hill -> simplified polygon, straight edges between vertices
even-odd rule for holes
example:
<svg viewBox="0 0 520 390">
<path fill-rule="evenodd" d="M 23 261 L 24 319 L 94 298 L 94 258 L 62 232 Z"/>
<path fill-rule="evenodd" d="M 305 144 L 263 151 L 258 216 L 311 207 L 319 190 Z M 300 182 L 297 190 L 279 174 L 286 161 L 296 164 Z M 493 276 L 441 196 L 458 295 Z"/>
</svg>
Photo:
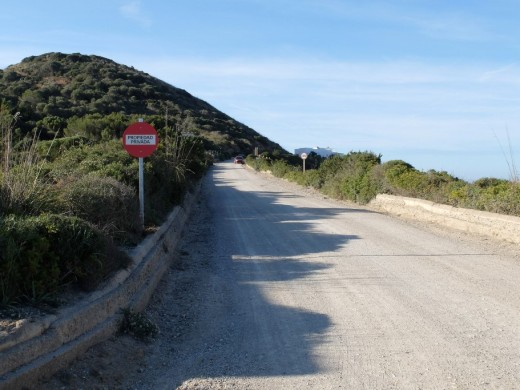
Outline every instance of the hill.
<svg viewBox="0 0 520 390">
<path fill-rule="evenodd" d="M 237 153 L 251 153 L 256 146 L 262 151 L 285 153 L 282 147 L 218 110 L 206 102 L 193 96 L 186 91 L 175 87 L 148 74 L 128 66 L 119 64 L 109 59 L 93 55 L 49 53 L 42 55 L 25 58 L 21 63 L 10 66 L 0 72 L 0 103 L 7 104 L 12 112 L 20 112 L 19 131 L 22 136 L 37 128 L 42 137 L 50 138 L 57 131 L 65 129 L 68 121 L 74 118 L 81 118 L 94 115 L 155 116 L 158 125 L 177 126 L 204 139 L 206 149 L 220 152 L 225 158 Z"/>
<path fill-rule="evenodd" d="M 195 180 L 201 177 L 215 158 L 228 158 L 237 153 L 251 154 L 257 146 L 259 151 L 282 155 L 286 153 L 280 146 L 200 99 L 145 73 L 102 57 L 77 54 L 48 53 L 40 56 L 26 58 L 21 63 L 9 66 L 0 73 L 0 310 L 4 305 L 48 302 L 55 305 L 59 293 L 66 289 L 93 290 L 116 270 L 128 264 L 128 257 L 121 247 L 133 246 L 163 223 L 169 212 L 180 202 Z M 125 129 L 140 117 L 154 126 L 159 133 L 160 145 L 144 164 L 144 197 L 140 193 L 139 163 L 122 148 L 121 137 Z"/>
</svg>

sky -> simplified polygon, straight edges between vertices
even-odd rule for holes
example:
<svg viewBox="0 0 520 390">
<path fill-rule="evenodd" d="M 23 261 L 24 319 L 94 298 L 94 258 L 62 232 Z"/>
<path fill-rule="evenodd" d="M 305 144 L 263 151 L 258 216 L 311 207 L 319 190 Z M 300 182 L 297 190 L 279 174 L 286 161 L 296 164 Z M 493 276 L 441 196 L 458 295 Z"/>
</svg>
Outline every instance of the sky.
<svg viewBox="0 0 520 390">
<path fill-rule="evenodd" d="M 400 159 L 423 171 L 443 171 L 470 182 L 484 177 L 515 179 L 520 169 L 520 12 L 519 0 L 385 0 L 96 0 L 82 1 L 60 0 L 3 1 L 0 13 L 0 69 L 18 63 L 25 57 L 52 52 L 94 54 L 131 66 L 185 90 L 274 141 L 289 151 L 302 147 L 329 147 L 338 152 L 369 151 L 382 155 L 383 162 Z"/>
</svg>

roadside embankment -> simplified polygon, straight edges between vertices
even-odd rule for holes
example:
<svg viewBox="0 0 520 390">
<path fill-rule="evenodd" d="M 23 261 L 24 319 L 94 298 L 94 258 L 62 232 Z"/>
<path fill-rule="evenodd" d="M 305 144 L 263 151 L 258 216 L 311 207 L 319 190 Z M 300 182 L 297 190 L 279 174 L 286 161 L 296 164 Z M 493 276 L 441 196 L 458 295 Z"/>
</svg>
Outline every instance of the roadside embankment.
<svg viewBox="0 0 520 390">
<path fill-rule="evenodd" d="M 369 206 L 377 210 L 396 216 L 432 223 L 473 234 L 476 234 L 516 244 L 520 244 L 520 217 L 510 216 L 475 210 L 458 208 L 452 206 L 439 204 L 429 201 L 392 195 L 380 194 L 375 199 L 370 202 Z"/>
<path fill-rule="evenodd" d="M 121 271 L 101 289 L 70 306 L 61 308 L 54 314 L 32 321 L 22 321 L 15 330 L 0 339 L 0 389 L 11 389 L 32 388 L 39 378 L 48 377 L 94 345 L 108 338 L 116 332 L 121 318 L 121 309 L 128 308 L 138 312 L 144 309 L 156 287 L 170 263 L 172 254 L 180 239 L 183 228 L 187 221 L 192 207 L 199 195 L 200 183 L 193 192 L 187 193 L 183 204 L 174 209 L 164 224 L 154 234 L 149 236 L 137 247 L 130 250 L 129 254 L 133 261 L 130 267 Z"/>
</svg>

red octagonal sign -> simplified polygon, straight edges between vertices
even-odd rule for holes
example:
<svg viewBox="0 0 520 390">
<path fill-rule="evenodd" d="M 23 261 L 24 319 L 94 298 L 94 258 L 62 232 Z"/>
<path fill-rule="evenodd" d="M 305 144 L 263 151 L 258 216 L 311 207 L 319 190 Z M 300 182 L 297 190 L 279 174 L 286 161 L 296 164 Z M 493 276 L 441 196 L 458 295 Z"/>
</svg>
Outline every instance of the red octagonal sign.
<svg viewBox="0 0 520 390">
<path fill-rule="evenodd" d="M 140 158 L 149 156 L 156 150 L 159 142 L 157 131 L 149 124 L 145 122 L 138 122 L 129 126 L 123 133 L 123 144 L 125 149 L 131 156 Z"/>
</svg>

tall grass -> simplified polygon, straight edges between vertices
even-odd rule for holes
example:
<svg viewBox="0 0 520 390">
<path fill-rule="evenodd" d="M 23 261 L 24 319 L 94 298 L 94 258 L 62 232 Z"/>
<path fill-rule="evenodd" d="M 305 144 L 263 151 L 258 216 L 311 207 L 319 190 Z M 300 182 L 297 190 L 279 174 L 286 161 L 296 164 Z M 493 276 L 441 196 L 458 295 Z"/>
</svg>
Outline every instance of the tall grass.
<svg viewBox="0 0 520 390">
<path fill-rule="evenodd" d="M 23 214 L 36 215 L 51 208 L 54 201 L 54 195 L 49 186 L 45 181 L 42 172 L 42 168 L 45 162 L 38 152 L 38 133 L 34 134 L 32 138 L 23 138 L 15 143 L 14 129 L 19 118 L 19 113 L 12 115 L 8 114 L 4 111 L 0 111 L 1 143 L 0 153 L 2 161 L 2 172 L 0 176 L 0 214 Z"/>
<path fill-rule="evenodd" d="M 516 166 L 512 145 L 509 133 L 507 129 L 506 133 L 508 144 L 508 149 L 507 154 L 499 138 L 498 138 L 495 133 L 495 137 L 499 144 L 501 150 L 504 157 L 509 170 L 511 182 L 515 183 L 519 183 L 520 179 L 519 172 Z"/>
<path fill-rule="evenodd" d="M 179 130 L 176 126 L 171 128 L 166 128 L 164 132 L 165 138 L 163 143 L 164 147 L 164 159 L 170 166 L 174 175 L 175 181 L 180 183 L 184 182 L 189 174 L 194 174 L 195 172 L 191 167 L 194 157 L 194 149 L 196 148 L 198 141 L 191 133 Z"/>
</svg>

